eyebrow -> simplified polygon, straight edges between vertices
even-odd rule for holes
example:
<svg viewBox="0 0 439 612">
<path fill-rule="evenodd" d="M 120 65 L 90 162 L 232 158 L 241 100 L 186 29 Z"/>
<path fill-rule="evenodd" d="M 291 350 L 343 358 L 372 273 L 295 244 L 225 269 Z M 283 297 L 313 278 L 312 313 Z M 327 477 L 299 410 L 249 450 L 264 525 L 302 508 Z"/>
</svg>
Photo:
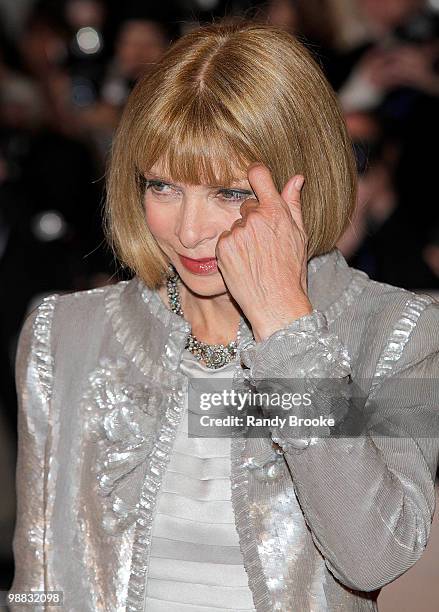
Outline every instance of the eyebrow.
<svg viewBox="0 0 439 612">
<path fill-rule="evenodd" d="M 145 171 L 144 174 L 151 178 L 152 180 L 156 180 L 175 186 L 181 186 L 176 183 L 170 179 L 165 177 L 161 177 L 149 171 Z M 228 186 L 220 185 L 205 185 L 210 188 L 225 189 L 235 189 L 244 191 L 252 193 L 252 191 L 244 188 L 233 187 L 233 184 Z M 235 183 L 242 183 L 246 179 L 237 179 Z"/>
</svg>

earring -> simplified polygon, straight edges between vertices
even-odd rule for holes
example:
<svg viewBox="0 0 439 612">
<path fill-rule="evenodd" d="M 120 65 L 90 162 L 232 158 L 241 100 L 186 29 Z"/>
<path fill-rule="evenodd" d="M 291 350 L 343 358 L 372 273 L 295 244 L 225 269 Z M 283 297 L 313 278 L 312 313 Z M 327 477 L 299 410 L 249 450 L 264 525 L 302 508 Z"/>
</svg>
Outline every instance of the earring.
<svg viewBox="0 0 439 612">
<path fill-rule="evenodd" d="M 169 263 L 168 265 L 167 272 L 166 276 L 168 279 L 173 277 L 177 274 L 176 270 L 172 264 L 173 263 Z"/>
</svg>

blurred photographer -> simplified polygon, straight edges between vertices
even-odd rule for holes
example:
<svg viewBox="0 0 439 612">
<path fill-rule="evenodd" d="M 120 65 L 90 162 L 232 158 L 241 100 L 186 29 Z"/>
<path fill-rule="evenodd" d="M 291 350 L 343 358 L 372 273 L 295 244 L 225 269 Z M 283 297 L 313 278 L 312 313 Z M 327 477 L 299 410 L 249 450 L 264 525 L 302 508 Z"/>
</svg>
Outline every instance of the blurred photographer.
<svg viewBox="0 0 439 612">
<path fill-rule="evenodd" d="M 358 7 L 370 39 L 344 56 L 344 63 L 348 76 L 339 91 L 340 100 L 346 112 L 371 110 L 381 104 L 389 91 L 398 88 L 410 88 L 435 97 L 439 94 L 438 56 L 439 52 L 438 34 L 439 30 L 439 21 L 437 14 L 427 8 L 423 0 L 391 0 L 384 2 L 377 0 L 358 0 Z"/>
</svg>

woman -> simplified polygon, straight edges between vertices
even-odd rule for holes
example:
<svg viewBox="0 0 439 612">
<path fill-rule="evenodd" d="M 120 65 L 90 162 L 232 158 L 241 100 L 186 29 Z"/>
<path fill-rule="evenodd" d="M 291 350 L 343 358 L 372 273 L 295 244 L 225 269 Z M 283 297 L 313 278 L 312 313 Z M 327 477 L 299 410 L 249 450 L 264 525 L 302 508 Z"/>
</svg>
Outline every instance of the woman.
<svg viewBox="0 0 439 612">
<path fill-rule="evenodd" d="M 432 298 L 374 282 L 348 266 L 335 245 L 350 219 L 355 200 L 356 178 L 352 149 L 334 94 L 306 50 L 292 36 L 274 27 L 245 23 L 206 26 L 182 37 L 138 84 L 129 99 L 114 144 L 108 178 L 106 226 L 111 243 L 123 264 L 134 272 L 133 279 L 89 291 L 50 296 L 27 318 L 20 336 L 17 359 L 17 385 L 20 397 L 20 445 L 17 471 L 18 518 L 14 541 L 16 571 L 12 592 L 34 589 L 62 591 L 67 610 L 136 610 L 160 611 L 255 610 L 260 611 L 375 610 L 379 589 L 414 565 L 426 546 L 434 508 L 434 482 L 439 446 L 434 430 L 437 399 L 427 383 L 437 373 L 439 308 Z M 327 429 L 284 428 L 272 421 L 264 434 L 244 435 L 239 426 L 232 437 L 189 437 L 189 416 L 196 420 L 204 410 L 187 400 L 190 383 L 198 379 L 230 389 L 308 390 L 313 396 L 312 412 L 303 402 L 292 416 L 335 416 L 338 424 L 370 413 L 398 435 L 372 435 L 372 420 L 358 436 L 330 438 Z M 353 396 L 354 385 L 366 401 L 360 414 Z"/>
</svg>

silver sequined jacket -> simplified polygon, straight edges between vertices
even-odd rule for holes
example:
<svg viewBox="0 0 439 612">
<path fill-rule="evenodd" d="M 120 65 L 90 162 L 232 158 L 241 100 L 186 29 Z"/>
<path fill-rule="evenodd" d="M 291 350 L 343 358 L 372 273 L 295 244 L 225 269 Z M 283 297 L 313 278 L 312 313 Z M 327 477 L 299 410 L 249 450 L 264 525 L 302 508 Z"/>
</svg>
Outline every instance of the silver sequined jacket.
<svg viewBox="0 0 439 612">
<path fill-rule="evenodd" d="M 240 360 L 237 368 L 253 382 L 275 378 L 338 378 L 346 386 L 355 381 L 370 381 L 364 391 L 368 401 L 378 403 L 387 390 L 398 431 L 410 422 L 406 436 L 374 436 L 368 431 L 362 436 L 331 439 L 327 437 L 285 437 L 273 426 L 269 436 L 231 439 L 231 491 L 237 531 L 256 611 L 321 612 L 377 610 L 376 599 L 380 588 L 402 574 L 419 559 L 427 543 L 435 504 L 434 482 L 438 459 L 438 385 L 424 384 L 437 378 L 439 361 L 439 304 L 429 297 L 370 280 L 366 274 L 349 267 L 337 248 L 329 253 L 312 259 L 308 265 L 308 291 L 314 312 L 296 320 L 257 344 L 244 318 L 241 322 Z M 19 338 L 15 378 L 19 397 L 19 442 L 17 472 L 18 515 L 13 544 L 16 569 L 11 591 L 62 590 L 65 610 L 81 612 L 143 612 L 154 509 L 182 412 L 187 378 L 178 370 L 189 324 L 165 307 L 159 295 L 136 278 L 88 291 L 49 295 L 26 319 Z M 320 392 L 322 414 L 335 408 Z M 392 384 L 397 380 L 414 382 L 408 385 Z M 14 603 L 12 610 L 29 609 Z"/>
</svg>

